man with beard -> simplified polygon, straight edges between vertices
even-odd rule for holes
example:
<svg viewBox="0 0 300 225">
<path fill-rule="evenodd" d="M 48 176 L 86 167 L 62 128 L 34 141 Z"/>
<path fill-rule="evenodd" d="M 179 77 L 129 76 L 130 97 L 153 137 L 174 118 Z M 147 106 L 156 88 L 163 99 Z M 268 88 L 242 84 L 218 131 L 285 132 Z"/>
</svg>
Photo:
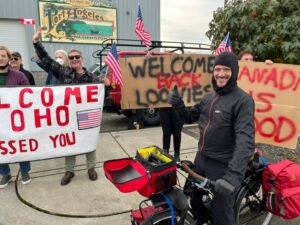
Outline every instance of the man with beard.
<svg viewBox="0 0 300 225">
<path fill-rule="evenodd" d="M 206 94 L 200 102 L 190 109 L 186 108 L 179 94 L 175 89 L 169 93 L 169 102 L 173 107 L 182 117 L 187 122 L 193 122 L 198 121 L 200 132 L 200 137 L 195 162 L 195 172 L 206 177 L 211 180 L 216 181 L 215 190 L 215 195 L 211 204 L 210 209 L 213 222 L 216 225 L 236 225 L 234 209 L 235 194 L 244 179 L 247 165 L 254 153 L 255 147 L 254 142 L 254 101 L 249 95 L 237 86 L 237 81 L 239 69 L 237 56 L 230 52 L 224 52 L 216 57 L 213 70 L 212 84 L 215 92 Z M 195 190 L 192 195 L 192 206 L 197 215 L 197 225 L 207 224 L 209 218 L 206 207 L 202 203 L 202 191 Z"/>
<path fill-rule="evenodd" d="M 9 50 L 4 46 L 0 46 L 0 87 L 7 86 L 29 85 L 29 81 L 23 73 L 13 69 L 9 67 L 9 61 L 11 60 L 12 56 Z M 12 179 L 12 177 L 10 173 L 10 168 L 8 164 L 0 164 L 0 174 L 2 175 L 2 179 L 0 181 L 0 189 L 6 187 L 11 179 Z M 30 168 L 30 162 L 21 162 L 20 165 L 20 169 L 22 178 L 21 183 L 26 184 L 30 183 L 31 179 L 29 174 Z"/>
</svg>

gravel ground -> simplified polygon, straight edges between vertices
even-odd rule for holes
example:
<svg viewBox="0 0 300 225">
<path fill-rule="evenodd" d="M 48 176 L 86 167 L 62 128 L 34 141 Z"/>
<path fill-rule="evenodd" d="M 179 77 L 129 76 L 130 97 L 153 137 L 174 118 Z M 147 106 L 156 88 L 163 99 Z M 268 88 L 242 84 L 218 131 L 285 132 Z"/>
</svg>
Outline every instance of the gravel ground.
<svg viewBox="0 0 300 225">
<path fill-rule="evenodd" d="M 256 147 L 264 152 L 265 157 L 271 162 L 277 162 L 284 159 L 288 159 L 296 162 L 300 164 L 300 138 L 298 138 L 298 142 L 296 150 L 287 148 L 277 147 L 272 145 L 260 144 L 256 144 Z"/>
<path fill-rule="evenodd" d="M 287 159 L 294 161 L 300 164 L 300 136 L 298 139 L 298 144 L 296 150 L 287 148 L 277 147 L 272 145 L 262 144 L 256 144 L 256 148 L 262 150 L 268 162 L 272 162 L 272 163 Z M 199 138 L 199 133 L 198 126 L 196 125 L 191 125 L 189 126 L 184 126 L 183 128 L 183 132 L 197 139 Z"/>
</svg>

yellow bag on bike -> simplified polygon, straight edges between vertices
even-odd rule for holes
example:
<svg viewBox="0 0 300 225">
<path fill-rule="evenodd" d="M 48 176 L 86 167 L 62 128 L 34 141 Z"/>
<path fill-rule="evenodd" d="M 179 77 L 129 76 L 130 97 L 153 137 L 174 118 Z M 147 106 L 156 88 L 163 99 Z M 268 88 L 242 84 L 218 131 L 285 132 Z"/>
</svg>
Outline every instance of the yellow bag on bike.
<svg viewBox="0 0 300 225">
<path fill-rule="evenodd" d="M 151 194 L 155 194 L 165 190 L 175 185 L 177 180 L 176 171 L 177 166 L 176 162 L 173 157 L 165 152 L 161 149 L 156 146 L 150 146 L 150 147 L 138 149 L 136 156 L 136 160 L 140 162 L 146 169 L 148 173 L 149 178 L 148 182 L 142 189 L 138 190 L 140 194 L 147 197 L 151 195 Z"/>
</svg>

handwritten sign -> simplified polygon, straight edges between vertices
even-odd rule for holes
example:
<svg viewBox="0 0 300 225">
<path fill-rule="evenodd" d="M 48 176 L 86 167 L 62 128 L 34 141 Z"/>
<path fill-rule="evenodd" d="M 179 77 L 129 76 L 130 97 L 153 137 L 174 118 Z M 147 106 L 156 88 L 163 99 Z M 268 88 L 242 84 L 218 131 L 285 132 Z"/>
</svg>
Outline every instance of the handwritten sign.
<svg viewBox="0 0 300 225">
<path fill-rule="evenodd" d="M 300 130 L 300 103 L 299 99 L 300 93 L 300 66 L 283 64 L 279 64 L 267 65 L 264 63 L 257 62 L 253 63 L 239 62 L 240 70 L 238 84 L 242 88 L 254 98 L 256 107 L 255 115 L 256 135 L 256 142 L 264 143 L 279 146 L 296 149 L 298 137 L 298 133 Z"/>
<path fill-rule="evenodd" d="M 208 55 L 183 55 L 173 54 L 175 55 L 157 56 L 121 59 L 120 62 L 121 70 L 124 81 L 124 85 L 122 88 L 122 94 L 121 107 L 124 109 L 155 107 L 162 107 L 171 106 L 167 104 L 167 97 L 170 89 L 172 89 L 176 85 L 187 106 L 191 106 L 200 101 L 200 100 L 205 93 L 212 91 L 211 78 L 214 60 L 214 56 Z"/>
<path fill-rule="evenodd" d="M 209 55 L 193 55 L 185 54 L 181 55 L 176 54 L 170 55 L 120 59 L 120 63 L 124 84 L 122 88 L 122 94 L 121 107 L 124 109 L 137 109 L 150 107 L 157 108 L 170 106 L 167 102 L 167 97 L 170 90 L 177 85 L 186 106 L 192 106 L 200 101 L 204 94 L 213 90 L 211 83 L 215 56 Z M 291 148 L 296 148 L 298 136 L 298 132 L 300 129 L 300 103 L 299 99 L 300 93 L 300 66 L 294 65 L 279 64 L 267 65 L 265 63 L 253 62 L 239 62 L 240 71 L 238 81 L 239 86 L 254 98 L 256 106 L 255 116 L 256 134 L 256 142 Z"/>
<path fill-rule="evenodd" d="M 104 84 L 91 84 L 89 85 L 77 85 L 45 87 L 24 87 L 0 88 L 0 164 L 7 163 L 45 159 L 85 153 L 95 150 L 97 145 L 102 115 L 104 92 Z"/>
</svg>

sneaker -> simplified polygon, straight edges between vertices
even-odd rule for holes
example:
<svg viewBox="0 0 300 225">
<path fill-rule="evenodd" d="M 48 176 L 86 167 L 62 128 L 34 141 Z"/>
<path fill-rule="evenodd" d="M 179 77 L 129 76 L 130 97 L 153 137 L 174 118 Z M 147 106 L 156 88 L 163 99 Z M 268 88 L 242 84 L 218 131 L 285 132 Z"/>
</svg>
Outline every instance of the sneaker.
<svg viewBox="0 0 300 225">
<path fill-rule="evenodd" d="M 22 184 L 24 184 L 25 185 L 30 183 L 31 182 L 31 178 L 29 174 L 30 173 L 24 173 L 20 174 L 22 175 L 22 181 L 21 179 Z"/>
<path fill-rule="evenodd" d="M 61 185 L 68 185 L 66 184 L 70 183 L 71 179 L 74 177 L 74 173 L 69 171 L 66 171 L 62 179 L 61 180 Z"/>
<path fill-rule="evenodd" d="M 4 175 L 1 180 L 0 183 L 0 189 L 1 189 L 7 186 L 9 182 L 12 178 L 13 177 L 9 174 L 10 175 Z"/>
<path fill-rule="evenodd" d="M 94 168 L 92 168 L 88 170 L 88 175 L 90 180 L 94 181 L 97 180 L 97 174 Z"/>
</svg>

